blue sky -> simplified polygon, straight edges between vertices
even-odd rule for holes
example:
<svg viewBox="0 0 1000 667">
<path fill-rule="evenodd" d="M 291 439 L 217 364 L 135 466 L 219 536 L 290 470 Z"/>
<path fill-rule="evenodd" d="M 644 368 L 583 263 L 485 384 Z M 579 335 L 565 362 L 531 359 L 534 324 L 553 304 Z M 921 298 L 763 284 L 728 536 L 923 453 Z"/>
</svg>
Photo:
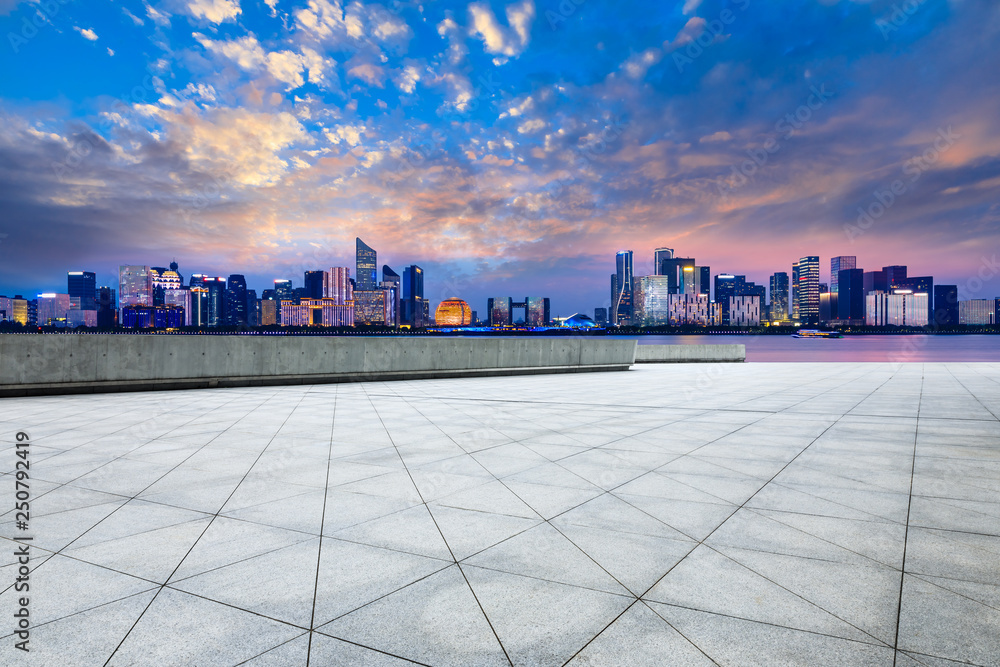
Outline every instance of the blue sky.
<svg viewBox="0 0 1000 667">
<path fill-rule="evenodd" d="M 183 273 L 244 274 L 257 291 L 285 276 L 301 284 L 303 270 L 353 265 L 353 238 L 360 236 L 397 270 L 413 262 L 427 269 L 429 298 L 463 297 L 482 312 L 488 296 L 550 295 L 557 315 L 604 305 L 617 249 L 635 250 L 637 273 L 650 271 L 653 248 L 666 245 L 721 272 L 743 273 L 760 282 L 804 255 L 856 254 L 866 270 L 897 263 L 961 286 L 963 299 L 1000 295 L 995 261 L 1000 233 L 1000 5 L 986 0 L 836 1 L 690 0 L 660 3 L 583 1 L 337 3 L 331 0 L 0 0 L 0 235 L 0 293 L 64 290 L 66 270 L 93 270 L 108 283 L 120 263 L 164 265 L 176 257 Z"/>
</svg>

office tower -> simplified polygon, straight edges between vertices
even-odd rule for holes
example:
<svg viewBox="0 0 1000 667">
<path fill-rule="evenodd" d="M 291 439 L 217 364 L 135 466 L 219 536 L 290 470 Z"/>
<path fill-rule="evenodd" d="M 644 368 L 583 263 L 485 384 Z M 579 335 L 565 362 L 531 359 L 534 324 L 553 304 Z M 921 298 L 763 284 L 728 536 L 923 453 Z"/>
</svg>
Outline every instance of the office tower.
<svg viewBox="0 0 1000 667">
<path fill-rule="evenodd" d="M 759 295 L 736 295 L 729 298 L 728 309 L 728 325 L 736 327 L 754 327 L 760 325 L 761 317 L 761 305 L 763 301 Z"/>
<path fill-rule="evenodd" d="M 866 296 L 866 325 L 871 326 L 897 326 L 920 327 L 927 326 L 929 322 L 929 298 L 927 294 L 913 294 L 906 290 L 891 294 L 883 292 L 872 292 Z"/>
<path fill-rule="evenodd" d="M 257 296 L 256 290 L 248 289 L 246 298 L 247 306 L 247 326 L 251 328 L 256 328 L 260 326 L 260 302 Z"/>
<path fill-rule="evenodd" d="M 856 256 L 839 256 L 831 258 L 831 266 L 830 291 L 835 294 L 839 293 L 839 285 L 838 279 L 840 270 L 855 269 L 857 263 Z M 838 301 L 838 309 L 839 307 L 839 299 Z"/>
<path fill-rule="evenodd" d="M 372 291 L 376 290 L 378 286 L 377 273 L 377 255 L 376 251 L 364 243 L 360 238 L 356 238 L 356 290 L 361 291 Z"/>
<path fill-rule="evenodd" d="M 201 324 L 210 327 L 220 327 L 225 325 L 225 304 L 226 282 L 225 278 L 219 277 L 203 276 L 202 281 L 202 286 L 206 291 L 206 301 Z"/>
<path fill-rule="evenodd" d="M 670 276 L 662 275 L 638 277 L 634 279 L 632 325 L 646 327 L 663 326 L 670 323 Z"/>
<path fill-rule="evenodd" d="M 594 315 L 594 319 L 597 325 L 602 327 L 606 327 L 608 322 L 608 308 L 597 307 L 599 308 L 595 308 Z"/>
<path fill-rule="evenodd" d="M 630 325 L 633 314 L 633 254 L 631 250 L 617 252 L 616 258 L 616 276 L 615 287 L 617 291 L 612 300 L 612 307 L 617 319 L 614 325 Z"/>
<path fill-rule="evenodd" d="M 278 319 L 277 302 L 273 296 L 273 290 L 265 290 L 265 296 L 262 296 L 260 304 L 260 326 L 270 326 L 278 324 Z M 271 297 L 266 296 L 267 291 L 272 293 Z"/>
<path fill-rule="evenodd" d="M 888 285 L 888 289 L 892 289 L 893 285 L 898 283 L 907 279 L 907 266 L 903 265 L 894 265 L 881 268 L 884 274 Z"/>
<path fill-rule="evenodd" d="M 720 325 L 725 326 L 729 326 L 729 310 L 731 298 L 737 295 L 744 282 L 744 277 L 731 274 L 720 274 L 715 276 L 715 302 L 720 305 L 721 315 Z"/>
<path fill-rule="evenodd" d="M 104 329 L 112 329 L 117 325 L 118 319 L 118 313 L 117 306 L 114 295 L 115 290 L 107 286 L 103 286 L 97 289 L 97 303 L 98 307 L 97 318 L 97 327 Z"/>
<path fill-rule="evenodd" d="M 467 326 L 471 324 L 473 319 L 473 312 L 466 301 L 456 298 L 450 298 L 441 302 L 436 309 L 435 314 L 435 326 Z"/>
<path fill-rule="evenodd" d="M 387 265 L 383 265 L 382 270 L 382 287 L 392 292 L 390 301 L 392 305 L 393 317 L 391 325 L 398 328 L 402 322 L 401 304 L 402 302 L 402 280 L 400 275 L 394 271 Z"/>
<path fill-rule="evenodd" d="M 838 318 L 838 294 L 829 291 L 828 286 L 821 284 L 820 301 L 820 310 L 819 321 L 823 323 L 828 323 Z"/>
<path fill-rule="evenodd" d="M 674 250 L 669 248 L 657 248 L 654 252 L 654 275 L 667 275 L 663 263 L 664 260 L 669 260 L 674 258 Z"/>
<path fill-rule="evenodd" d="M 367 290 L 355 289 L 353 293 L 354 315 L 354 325 L 382 326 L 386 325 L 391 314 L 387 299 L 391 295 L 376 284 L 375 289 Z"/>
<path fill-rule="evenodd" d="M 770 278 L 770 303 L 769 316 L 772 321 L 785 322 L 789 321 L 789 277 L 787 273 L 783 272 L 776 272 Z"/>
<path fill-rule="evenodd" d="M 323 271 L 306 271 L 304 274 L 304 283 L 305 297 L 312 299 L 319 299 L 324 297 L 325 284 L 327 281 L 327 272 Z"/>
<path fill-rule="evenodd" d="M 961 325 L 976 326 L 981 326 L 995 324 L 996 308 L 994 299 L 974 299 L 959 302 L 959 321 Z"/>
<path fill-rule="evenodd" d="M 388 281 L 384 280 L 379 283 L 379 288 L 384 294 L 384 325 L 392 327 L 398 327 L 400 320 L 399 306 L 401 301 L 400 297 L 399 284 L 391 280 Z"/>
<path fill-rule="evenodd" d="M 668 277 L 670 282 L 670 289 L 672 294 L 687 293 L 693 292 L 685 292 L 685 274 L 688 273 L 689 289 L 693 289 L 690 282 L 694 277 L 690 270 L 694 270 L 696 261 L 694 258 L 684 258 L 672 257 L 667 259 L 662 259 L 658 268 L 660 272 L 659 275 Z"/>
<path fill-rule="evenodd" d="M 294 300 L 294 288 L 291 280 L 287 279 L 276 279 L 273 281 L 274 287 L 274 298 L 276 310 L 276 321 L 280 322 L 281 305 L 283 301 L 290 300 Z"/>
<path fill-rule="evenodd" d="M 512 298 L 508 297 L 496 297 L 488 299 L 488 306 L 489 326 L 494 327 L 509 326 L 513 324 L 512 317 Z"/>
<path fill-rule="evenodd" d="M 717 320 L 714 314 L 716 310 L 707 295 L 701 294 L 669 294 L 666 298 L 668 311 L 666 324 L 673 326 L 706 326 L 717 324 Z"/>
<path fill-rule="evenodd" d="M 908 290 L 914 293 L 924 293 L 933 296 L 934 290 L 934 282 L 932 276 L 910 276 L 896 280 L 889 285 L 888 291 L 901 290 Z"/>
<path fill-rule="evenodd" d="M 550 299 L 539 297 L 526 297 L 524 302 L 525 312 L 525 323 L 527 326 L 536 327 L 546 326 L 550 324 Z"/>
<path fill-rule="evenodd" d="M 335 299 L 326 297 L 318 299 L 302 299 L 297 303 L 291 300 L 287 300 L 283 303 L 281 311 L 281 326 L 286 327 L 292 326 L 299 327 L 349 327 L 354 325 L 354 303 L 341 304 L 335 303 Z"/>
<path fill-rule="evenodd" d="M 245 277 L 240 274 L 231 274 L 228 279 L 224 299 L 224 320 L 225 326 L 234 327 L 247 327 L 247 287 Z"/>
<path fill-rule="evenodd" d="M 609 324 L 616 326 L 618 321 L 617 310 L 618 279 L 616 274 L 611 274 L 610 279 Z"/>
<path fill-rule="evenodd" d="M 193 317 L 192 306 L 192 292 L 190 288 L 182 288 L 178 289 L 166 290 L 164 293 L 164 305 L 183 309 L 183 326 L 195 326 Z"/>
<path fill-rule="evenodd" d="M 402 308 L 402 315 L 401 320 L 413 328 L 420 328 L 426 325 L 424 314 L 424 276 L 423 271 L 418 265 L 412 265 L 405 268 L 403 273 Z"/>
<path fill-rule="evenodd" d="M 118 308 L 131 305 L 153 306 L 153 299 L 152 278 L 149 266 L 129 265 L 124 265 L 119 268 Z"/>
<path fill-rule="evenodd" d="M 350 269 L 346 267 L 331 267 L 325 274 L 325 280 L 322 297 L 327 298 L 333 298 L 338 305 L 345 305 L 349 302 L 353 301 L 353 286 L 350 277 Z"/>
<path fill-rule="evenodd" d="M 959 324 L 959 306 L 957 285 L 934 285 L 933 316 L 932 324 L 941 327 L 951 327 Z"/>
<path fill-rule="evenodd" d="M 709 266 L 695 266 L 696 278 L 696 293 L 710 298 L 711 294 L 711 270 Z"/>
<path fill-rule="evenodd" d="M 793 309 L 797 314 L 798 321 L 805 324 L 818 324 L 820 312 L 819 284 L 820 272 L 818 256 L 805 256 L 793 265 Z"/>
<path fill-rule="evenodd" d="M 37 295 L 36 306 L 36 321 L 39 326 L 66 326 L 67 313 L 70 309 L 70 294 L 44 293 Z"/>
<path fill-rule="evenodd" d="M 85 311 L 97 311 L 96 290 L 96 274 L 92 272 L 74 271 L 67 274 L 67 290 L 74 308 Z"/>
<path fill-rule="evenodd" d="M 886 274 L 884 270 L 878 271 L 864 272 L 864 281 L 863 290 L 866 295 L 872 292 L 889 292 L 889 285 Z"/>
<path fill-rule="evenodd" d="M 865 272 L 861 269 L 853 268 L 839 270 L 835 283 L 837 287 L 837 312 L 836 319 L 847 322 L 859 323 L 865 319 L 865 302 L 864 279 Z"/>
</svg>

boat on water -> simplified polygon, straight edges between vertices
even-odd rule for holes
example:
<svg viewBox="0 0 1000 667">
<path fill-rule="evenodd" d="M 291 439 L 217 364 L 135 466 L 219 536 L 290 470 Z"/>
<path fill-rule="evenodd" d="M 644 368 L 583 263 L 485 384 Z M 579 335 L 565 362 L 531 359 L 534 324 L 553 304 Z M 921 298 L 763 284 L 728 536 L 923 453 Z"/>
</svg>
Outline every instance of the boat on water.
<svg viewBox="0 0 1000 667">
<path fill-rule="evenodd" d="M 801 329 L 792 334 L 792 338 L 842 338 L 843 336 L 839 331 L 828 331 L 808 329 Z"/>
</svg>

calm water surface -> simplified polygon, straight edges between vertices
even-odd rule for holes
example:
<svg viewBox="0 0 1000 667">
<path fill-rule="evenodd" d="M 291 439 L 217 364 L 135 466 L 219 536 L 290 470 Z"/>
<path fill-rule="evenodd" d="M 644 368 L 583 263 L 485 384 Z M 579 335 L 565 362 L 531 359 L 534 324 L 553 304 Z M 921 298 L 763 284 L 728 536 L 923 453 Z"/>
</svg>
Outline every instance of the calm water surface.
<svg viewBox="0 0 1000 667">
<path fill-rule="evenodd" d="M 1000 362 L 1000 336 L 981 335 L 929 336 L 914 335 L 910 336 L 885 335 L 849 336 L 839 339 L 798 339 L 787 336 L 764 335 L 704 336 L 663 335 L 663 336 L 638 336 L 639 344 L 725 344 L 734 343 L 746 345 L 748 362 L 907 362 Z"/>
</svg>

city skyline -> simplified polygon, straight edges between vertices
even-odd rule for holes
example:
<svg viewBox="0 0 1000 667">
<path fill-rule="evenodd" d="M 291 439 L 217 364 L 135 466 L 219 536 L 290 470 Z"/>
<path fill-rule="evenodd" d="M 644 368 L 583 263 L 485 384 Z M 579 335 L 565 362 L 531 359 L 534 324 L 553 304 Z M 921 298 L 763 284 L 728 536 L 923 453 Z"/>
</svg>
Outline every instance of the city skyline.
<svg viewBox="0 0 1000 667">
<path fill-rule="evenodd" d="M 516 2 L 429 5 L 231 0 L 131 0 L 103 6 L 6 0 L 0 4 L 0 28 L 6 37 L 0 72 L 0 183 L 0 284 L 8 292 L 61 290 L 59 275 L 69 267 L 96 271 L 102 283 L 120 263 L 169 262 L 218 276 L 241 270 L 253 288 L 321 266 L 350 265 L 349 243 L 360 234 L 391 267 L 417 262 L 428 272 L 427 296 L 436 302 L 456 295 L 478 305 L 494 294 L 547 293 L 564 313 L 588 311 L 607 300 L 608 249 L 635 250 L 635 275 L 651 275 L 652 250 L 667 245 L 761 284 L 808 252 L 856 255 L 861 266 L 883 265 L 880 257 L 933 272 L 938 281 L 959 285 L 961 299 L 1000 294 L 993 249 L 1000 245 L 996 189 L 1000 173 L 1000 81 L 990 62 L 1000 29 L 1000 7 L 983 2 L 925 2 L 904 13 L 892 2 L 808 2 L 780 9 L 742 1 L 689 0 L 661 5 Z M 965 289 L 983 267 L 990 276 L 975 295 Z"/>
</svg>

